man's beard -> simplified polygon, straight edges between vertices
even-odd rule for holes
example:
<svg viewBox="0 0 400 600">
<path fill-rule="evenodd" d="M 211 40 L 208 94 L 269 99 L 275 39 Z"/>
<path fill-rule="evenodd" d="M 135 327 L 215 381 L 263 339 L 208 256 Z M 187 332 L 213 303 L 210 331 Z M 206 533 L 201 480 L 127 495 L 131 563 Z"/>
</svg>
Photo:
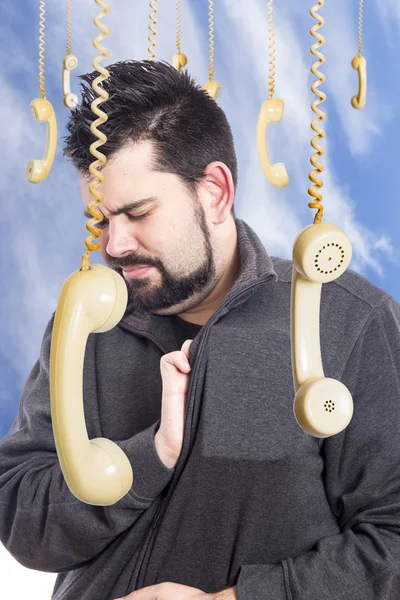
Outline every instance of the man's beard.
<svg viewBox="0 0 400 600">
<path fill-rule="evenodd" d="M 136 264 L 143 264 L 156 267 L 161 275 L 161 285 L 152 283 L 151 274 L 135 279 L 125 279 L 120 268 L 115 269 L 123 276 L 127 286 L 128 300 L 127 313 L 136 310 L 147 312 L 156 311 L 180 304 L 195 294 L 201 293 L 205 288 L 210 287 L 216 276 L 216 268 L 211 241 L 211 235 L 207 225 L 204 210 L 200 201 L 195 201 L 194 220 L 195 226 L 201 230 L 204 243 L 200 252 L 204 253 L 203 246 L 205 250 L 205 255 L 201 264 L 191 273 L 180 277 L 172 274 L 155 258 L 153 264 L 136 262 Z M 195 239 L 199 236 L 191 236 L 189 232 L 184 238 L 186 240 Z"/>
</svg>

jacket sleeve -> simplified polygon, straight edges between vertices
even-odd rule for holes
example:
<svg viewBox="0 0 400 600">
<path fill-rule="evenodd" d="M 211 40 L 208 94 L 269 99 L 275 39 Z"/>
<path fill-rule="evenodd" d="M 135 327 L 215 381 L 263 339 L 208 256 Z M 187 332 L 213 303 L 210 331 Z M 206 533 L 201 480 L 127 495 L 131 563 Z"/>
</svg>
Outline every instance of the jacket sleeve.
<svg viewBox="0 0 400 600">
<path fill-rule="evenodd" d="M 160 420 L 128 439 L 117 442 L 131 461 L 134 477 L 133 485 L 128 493 L 115 504 L 105 507 L 90 505 L 77 500 L 67 486 L 57 457 L 51 419 L 49 369 L 51 337 L 55 312 L 44 332 L 39 358 L 34 365 L 24 387 L 20 402 L 19 412 L 8 434 L 0 440 L 0 540 L 13 557 L 20 563 L 28 568 L 50 572 L 61 572 L 78 568 L 101 552 L 116 536 L 133 525 L 169 483 L 175 470 L 167 468 L 160 459 L 155 448 L 154 435 L 158 428 Z M 140 524 L 142 535 L 144 525 Z"/>
<path fill-rule="evenodd" d="M 302 599 L 347 600 L 398 600 L 400 596 L 400 330 L 400 305 L 389 295 L 384 301 L 374 309 L 358 337 L 340 379 L 349 389 L 353 396 L 354 410 L 351 422 L 343 432 L 323 440 L 322 449 L 324 460 L 324 483 L 328 500 L 340 528 L 340 533 L 319 540 L 309 552 L 288 558 L 274 564 L 241 565 L 237 583 L 237 600 L 298 600 Z"/>
</svg>

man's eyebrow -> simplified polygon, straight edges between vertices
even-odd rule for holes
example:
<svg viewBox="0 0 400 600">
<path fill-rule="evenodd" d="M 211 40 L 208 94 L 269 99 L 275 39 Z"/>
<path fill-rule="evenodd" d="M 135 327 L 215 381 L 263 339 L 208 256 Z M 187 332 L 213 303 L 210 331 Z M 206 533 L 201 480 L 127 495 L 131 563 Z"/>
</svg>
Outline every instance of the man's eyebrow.
<svg viewBox="0 0 400 600">
<path fill-rule="evenodd" d="M 126 213 L 134 209 L 139 209 L 148 204 L 157 200 L 157 197 L 149 197 L 138 201 L 134 201 L 117 209 L 114 211 L 109 211 L 110 214 L 116 216 L 120 214 Z M 94 217 L 88 211 L 84 211 L 84 216 L 88 218 Z M 101 204 L 97 206 L 101 206 Z"/>
</svg>

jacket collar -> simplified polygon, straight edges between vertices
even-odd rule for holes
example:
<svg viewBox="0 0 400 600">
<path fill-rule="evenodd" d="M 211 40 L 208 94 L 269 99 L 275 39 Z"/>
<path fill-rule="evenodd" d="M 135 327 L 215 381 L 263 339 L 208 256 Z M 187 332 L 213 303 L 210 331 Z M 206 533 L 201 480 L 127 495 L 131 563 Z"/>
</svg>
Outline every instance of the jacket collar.
<svg viewBox="0 0 400 600">
<path fill-rule="evenodd" d="M 226 305 L 235 295 L 261 280 L 276 280 L 278 276 L 274 268 L 272 261 L 257 234 L 245 221 L 235 217 L 240 260 L 240 266 L 239 275 L 226 295 L 222 306 Z M 130 310 L 130 304 L 118 325 L 134 331 L 146 337 L 161 341 L 165 349 L 171 348 L 176 343 L 171 321 L 164 315 L 158 315 L 136 309 Z M 231 304 L 230 308 L 247 299 L 241 297 Z"/>
</svg>

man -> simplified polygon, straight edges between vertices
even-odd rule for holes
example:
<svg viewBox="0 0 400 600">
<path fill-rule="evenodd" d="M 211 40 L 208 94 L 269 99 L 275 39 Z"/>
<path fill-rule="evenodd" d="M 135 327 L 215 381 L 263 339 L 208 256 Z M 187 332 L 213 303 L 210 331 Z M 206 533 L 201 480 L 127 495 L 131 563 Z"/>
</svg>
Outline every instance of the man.
<svg viewBox="0 0 400 600">
<path fill-rule="evenodd" d="M 109 66 L 110 76 L 103 85 L 111 96 L 102 106 L 109 119 L 101 128 L 109 139 L 101 149 L 108 158 L 104 174 L 100 248 L 106 264 L 124 276 L 130 301 L 121 322 L 109 332 L 90 335 L 86 348 L 83 386 L 88 437 L 107 437 L 117 442 L 131 460 L 134 481 L 130 492 L 111 507 L 90 506 L 77 500 L 66 486 L 55 451 L 49 403 L 49 356 L 54 313 L 45 331 L 41 351 L 23 390 L 19 413 L 8 435 L 0 443 L 0 539 L 12 555 L 26 567 L 58 573 L 52 600 L 111 600 L 121 596 L 127 600 L 293 600 L 306 599 L 398 600 L 400 596 L 400 305 L 390 296 L 350 269 L 322 289 L 320 324 L 324 375 L 342 381 L 351 391 L 355 407 L 352 421 L 342 433 L 322 440 L 308 435 L 298 425 L 293 414 L 294 395 L 290 351 L 290 294 L 292 261 L 269 256 L 255 232 L 232 212 L 237 183 L 236 161 L 231 131 L 223 111 L 186 73 L 161 62 L 129 61 Z M 190 366 L 181 451 L 173 466 L 160 456 L 156 443 L 164 402 L 160 368 L 162 356 L 182 350 L 187 339 L 193 340 L 188 353 Z M 82 94 L 82 105 L 72 111 L 64 153 L 77 169 L 86 211 L 93 197 L 88 193 L 92 113 L 89 105 L 95 96 L 90 87 Z M 132 268 L 145 264 L 146 270 L 132 274 Z M 82 76 L 89 83 L 98 73 Z M 183 416 L 180 400 L 175 413 Z"/>
</svg>

